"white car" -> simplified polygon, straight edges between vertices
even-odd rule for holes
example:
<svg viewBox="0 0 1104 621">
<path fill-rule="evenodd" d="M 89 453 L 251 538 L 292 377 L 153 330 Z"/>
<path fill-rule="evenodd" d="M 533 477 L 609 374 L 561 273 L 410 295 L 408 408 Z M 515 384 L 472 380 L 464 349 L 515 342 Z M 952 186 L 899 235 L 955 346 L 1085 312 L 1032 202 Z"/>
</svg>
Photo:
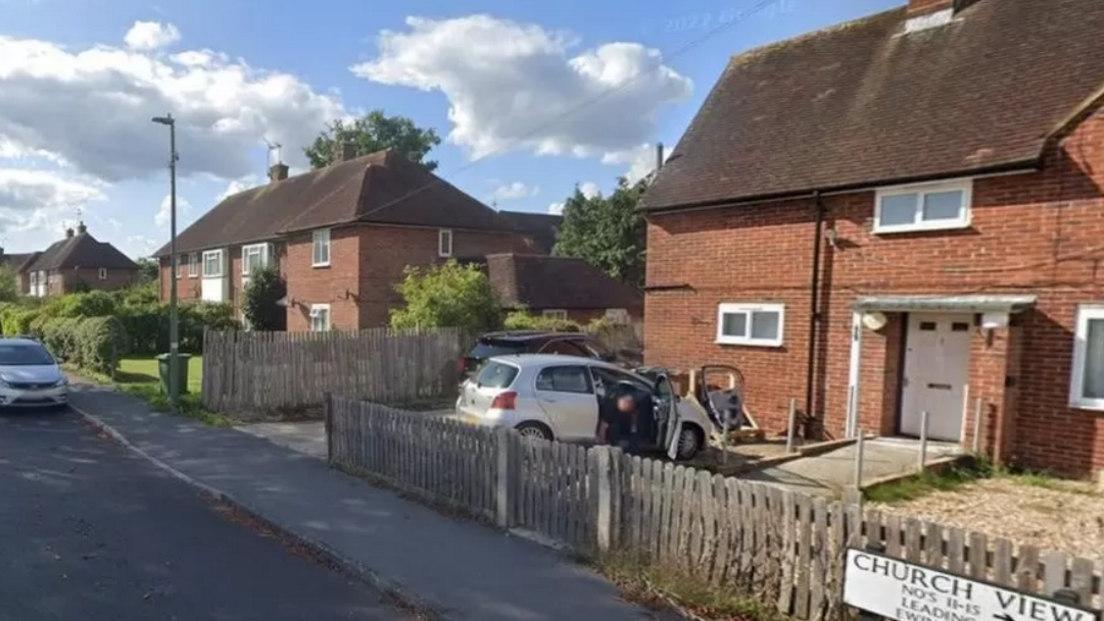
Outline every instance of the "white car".
<svg viewBox="0 0 1104 621">
<path fill-rule="evenodd" d="M 0 338 L 0 407 L 63 407 L 68 404 L 69 392 L 69 382 L 57 361 L 41 343 L 31 338 Z"/>
<path fill-rule="evenodd" d="M 594 359 L 571 356 L 530 354 L 500 356 L 489 359 L 476 376 L 465 381 L 456 404 L 456 412 L 463 419 L 485 426 L 505 426 L 516 429 L 523 436 L 568 442 L 589 443 L 595 442 L 599 411 L 599 399 L 605 398 L 614 386 L 634 392 L 645 406 L 644 411 L 652 410 L 655 414 L 638 420 L 640 448 L 662 449 L 672 459 L 686 460 L 692 458 L 701 450 L 715 425 L 703 410 L 675 395 L 668 377 L 661 374 L 654 381 L 612 364 Z"/>
</svg>

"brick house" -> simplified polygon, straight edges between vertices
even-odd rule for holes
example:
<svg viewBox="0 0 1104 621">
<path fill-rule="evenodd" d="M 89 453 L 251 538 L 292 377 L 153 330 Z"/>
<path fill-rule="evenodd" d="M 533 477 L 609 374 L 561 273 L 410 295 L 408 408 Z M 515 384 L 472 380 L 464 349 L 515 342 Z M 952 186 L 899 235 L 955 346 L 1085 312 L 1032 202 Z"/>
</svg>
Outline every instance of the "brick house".
<svg viewBox="0 0 1104 621">
<path fill-rule="evenodd" d="M 789 399 L 797 399 L 805 432 L 816 437 L 853 437 L 859 429 L 884 435 L 917 436 L 926 411 L 930 437 L 975 447 L 999 460 L 1083 477 L 1104 467 L 1104 65 L 1104 3 L 1097 0 L 911 0 L 908 6 L 734 56 L 640 205 L 649 219 L 645 338 L 648 363 L 686 366 L 715 361 L 739 365 L 746 375 L 749 407 L 769 430 L 784 430 Z"/>
<path fill-rule="evenodd" d="M 631 286 L 610 277 L 581 259 L 540 255 L 510 253 L 488 255 L 485 260 L 486 271 L 499 303 L 507 310 L 524 310 L 550 318 L 571 320 L 583 324 L 599 319 L 606 318 L 619 323 L 640 322 L 643 318 L 643 294 Z"/>
<path fill-rule="evenodd" d="M 97 241 L 89 232 L 82 221 L 76 229 L 67 229 L 65 238 L 50 245 L 45 251 L 11 256 L 20 258 L 17 274 L 20 292 L 26 295 L 41 297 L 57 295 L 83 290 L 117 290 L 135 283 L 139 275 L 139 266 L 110 243 Z"/>
<path fill-rule="evenodd" d="M 341 149 L 332 166 L 289 177 L 287 165 L 277 163 L 269 170 L 269 183 L 228 197 L 177 236 L 179 298 L 231 303 L 240 314 L 241 293 L 254 266 L 276 265 L 287 282 L 287 330 L 292 331 L 341 329 L 350 330 L 382 326 L 389 322 L 389 310 L 402 303 L 394 288 L 410 265 L 432 265 L 451 258 L 479 257 L 494 252 L 536 252 L 534 240 L 498 213 L 415 163 L 389 150 L 354 158 L 350 149 Z M 168 299 L 173 268 L 168 244 L 153 255 L 159 258 L 161 298 Z"/>
</svg>

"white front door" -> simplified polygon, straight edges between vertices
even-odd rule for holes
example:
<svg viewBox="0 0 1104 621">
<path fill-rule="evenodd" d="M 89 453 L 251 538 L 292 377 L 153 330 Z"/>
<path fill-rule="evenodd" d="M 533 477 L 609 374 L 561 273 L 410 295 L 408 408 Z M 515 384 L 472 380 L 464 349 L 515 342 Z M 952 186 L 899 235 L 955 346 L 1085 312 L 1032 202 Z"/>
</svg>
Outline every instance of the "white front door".
<svg viewBox="0 0 1104 621">
<path fill-rule="evenodd" d="M 969 376 L 969 361 L 972 315 L 912 314 L 910 318 L 906 343 L 900 432 L 904 435 L 920 436 L 922 412 L 928 411 L 928 437 L 933 440 L 960 441 L 961 437 L 967 384 Z"/>
</svg>

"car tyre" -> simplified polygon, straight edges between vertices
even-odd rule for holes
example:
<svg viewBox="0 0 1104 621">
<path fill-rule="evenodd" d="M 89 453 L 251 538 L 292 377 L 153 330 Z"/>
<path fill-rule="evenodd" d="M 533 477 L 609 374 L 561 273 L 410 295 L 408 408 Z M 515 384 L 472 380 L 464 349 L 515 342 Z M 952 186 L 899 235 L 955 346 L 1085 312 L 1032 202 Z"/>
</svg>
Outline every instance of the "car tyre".
<svg viewBox="0 0 1104 621">
<path fill-rule="evenodd" d="M 523 422 L 514 428 L 524 439 L 537 439 L 549 441 L 553 440 L 553 435 L 550 429 L 544 424 L 536 422 Z"/>
<path fill-rule="evenodd" d="M 701 432 L 695 427 L 684 426 L 681 430 L 679 435 L 677 449 L 677 459 L 680 461 L 687 461 L 693 459 L 701 449 L 703 444 L 703 437 Z"/>
</svg>

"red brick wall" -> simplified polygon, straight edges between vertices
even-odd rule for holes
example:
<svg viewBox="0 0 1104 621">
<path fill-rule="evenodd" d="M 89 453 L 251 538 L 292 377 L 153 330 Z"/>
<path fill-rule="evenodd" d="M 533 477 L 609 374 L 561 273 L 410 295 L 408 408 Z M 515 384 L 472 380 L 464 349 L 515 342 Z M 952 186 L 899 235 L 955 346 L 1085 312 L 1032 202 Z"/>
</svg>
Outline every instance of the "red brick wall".
<svg viewBox="0 0 1104 621">
<path fill-rule="evenodd" d="M 196 257 L 199 262 L 195 275 L 190 275 L 188 264 L 190 252 L 181 256 L 177 282 L 179 301 L 194 301 L 202 299 L 202 252 L 197 252 Z M 229 291 L 226 300 L 232 304 L 235 310 L 235 318 L 239 315 L 243 288 L 241 245 L 228 247 L 227 268 L 229 272 Z M 170 279 L 171 265 L 168 257 L 160 258 L 160 276 L 159 283 L 161 300 L 166 303 L 170 296 Z M 287 248 L 283 241 L 272 242 L 276 247 L 277 264 L 286 278 Z"/>
<path fill-rule="evenodd" d="M 138 277 L 138 270 L 108 269 L 105 279 L 100 280 L 98 268 L 83 268 L 74 270 L 61 270 L 64 291 L 72 291 L 83 281 L 90 289 L 111 291 L 126 287 L 135 282 Z"/>
<path fill-rule="evenodd" d="M 323 268 L 311 268 L 312 232 L 297 234 L 288 240 L 287 272 L 289 296 L 295 303 L 288 310 L 288 330 L 308 330 L 310 304 L 328 303 L 331 307 L 331 321 L 334 329 L 349 330 L 386 326 L 389 321 L 389 311 L 402 303 L 394 288 L 402 279 L 406 265 L 434 265 L 446 260 L 438 256 L 438 229 L 363 225 L 332 229 L 331 234 L 331 266 Z M 496 253 L 533 251 L 532 239 L 516 234 L 453 230 L 453 256 L 472 257 Z"/>
<path fill-rule="evenodd" d="M 860 295 L 997 293 L 1038 295 L 1037 307 L 1021 316 L 1020 341 L 1006 331 L 995 344 L 973 343 L 971 356 L 999 357 L 1009 369 L 991 368 L 986 378 L 1015 375 L 1017 405 L 1007 409 L 1004 382 L 973 378 L 972 396 L 982 396 L 997 408 L 1006 408 L 1014 426 L 994 442 L 1007 445 L 1010 459 L 1081 476 L 1104 467 L 1104 413 L 1070 409 L 1067 405 L 1077 304 L 1104 301 L 1104 197 L 1104 113 L 1097 111 L 1067 136 L 1048 155 L 1044 172 L 982 179 L 975 181 L 971 227 L 967 230 L 873 236 L 874 193 L 827 196 L 828 223 L 838 231 L 837 250 L 825 245 L 823 270 L 821 363 L 816 373 L 817 412 L 822 412 L 828 434 L 842 435 L 847 403 L 852 303 Z M 647 282 L 651 285 L 690 284 L 693 291 L 658 291 L 646 295 L 646 348 L 648 363 L 687 367 L 709 361 L 735 364 L 743 369 L 749 385 L 749 406 L 769 430 L 783 430 L 789 398 L 804 406 L 815 207 L 810 199 L 652 217 L 648 229 Z M 861 385 L 863 425 L 872 429 L 894 421 L 896 384 L 885 377 L 897 373 L 900 326 L 890 325 L 885 336 L 865 331 Z M 784 344 L 780 349 L 715 345 L 717 304 L 721 302 L 785 302 Z"/>
</svg>

